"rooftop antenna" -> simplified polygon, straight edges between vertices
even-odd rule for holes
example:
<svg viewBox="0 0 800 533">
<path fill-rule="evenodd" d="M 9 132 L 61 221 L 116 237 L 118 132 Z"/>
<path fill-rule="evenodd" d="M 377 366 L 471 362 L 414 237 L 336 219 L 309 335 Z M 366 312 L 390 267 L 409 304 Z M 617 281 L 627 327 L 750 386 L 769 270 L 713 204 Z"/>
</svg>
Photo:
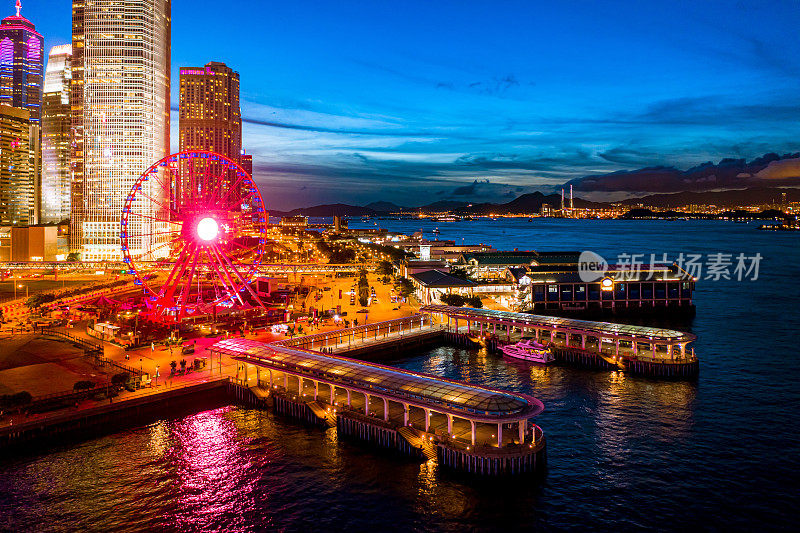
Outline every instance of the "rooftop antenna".
<svg viewBox="0 0 800 533">
<path fill-rule="evenodd" d="M 16 0 L 16 16 L 18 17 L 22 16 L 20 15 L 21 5 L 21 0 Z"/>
<path fill-rule="evenodd" d="M 564 188 L 561 189 L 561 190 L 561 210 L 563 214 L 565 207 Z"/>
</svg>

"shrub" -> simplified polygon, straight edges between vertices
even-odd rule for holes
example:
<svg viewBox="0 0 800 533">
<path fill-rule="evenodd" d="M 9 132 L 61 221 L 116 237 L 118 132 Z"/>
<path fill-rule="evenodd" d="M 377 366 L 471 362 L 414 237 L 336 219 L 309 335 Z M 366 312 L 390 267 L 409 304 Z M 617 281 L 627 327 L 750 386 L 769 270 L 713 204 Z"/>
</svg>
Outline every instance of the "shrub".
<svg viewBox="0 0 800 533">
<path fill-rule="evenodd" d="M 444 304 L 449 306 L 460 307 L 464 305 L 465 301 L 464 297 L 460 295 L 456 294 L 444 294 L 439 298 Z"/>
</svg>

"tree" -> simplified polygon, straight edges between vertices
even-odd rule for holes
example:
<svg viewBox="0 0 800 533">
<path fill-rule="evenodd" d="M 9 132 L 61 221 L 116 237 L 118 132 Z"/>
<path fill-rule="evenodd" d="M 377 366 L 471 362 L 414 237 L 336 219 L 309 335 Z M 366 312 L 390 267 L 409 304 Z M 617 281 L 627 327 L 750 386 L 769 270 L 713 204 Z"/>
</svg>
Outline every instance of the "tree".
<svg viewBox="0 0 800 533">
<path fill-rule="evenodd" d="M 186 360 L 182 358 L 180 361 L 181 371 L 184 373 L 187 365 L 187 361 Z"/>
<path fill-rule="evenodd" d="M 464 298 L 465 305 L 469 307 L 479 309 L 483 307 L 482 301 L 479 296 L 474 295 L 470 296 Z"/>
<path fill-rule="evenodd" d="M 3 395 L 0 399 L 0 407 L 5 408 L 3 409 L 19 408 L 29 405 L 32 401 L 32 397 L 30 393 L 25 391 L 24 391 L 10 395 Z"/>
<path fill-rule="evenodd" d="M 457 294 L 444 294 L 439 298 L 444 304 L 449 306 L 460 307 L 464 305 L 465 301 L 464 297 Z"/>
<path fill-rule="evenodd" d="M 183 344 L 183 338 L 179 337 L 170 336 L 164 341 L 169 350 L 170 356 L 172 355 L 173 349 L 174 347 Z"/>
<path fill-rule="evenodd" d="M 397 278 L 398 287 L 400 294 L 404 297 L 408 297 L 415 292 L 415 288 L 412 282 L 408 279 L 404 277 Z"/>
<path fill-rule="evenodd" d="M 66 261 L 69 262 L 75 262 L 79 261 L 80 257 L 78 252 L 72 252 L 67 255 Z"/>
<path fill-rule="evenodd" d="M 88 380 L 79 380 L 74 384 L 73 389 L 76 392 L 91 389 L 95 387 L 95 382 Z"/>
<path fill-rule="evenodd" d="M 376 270 L 376 273 L 380 275 L 391 275 L 393 272 L 393 266 L 391 262 L 386 260 L 383 260 L 378 263 Z"/>
<path fill-rule="evenodd" d="M 177 366 L 177 362 L 174 360 L 173 359 L 170 363 L 170 366 L 172 374 L 174 374 L 176 370 Z"/>
<path fill-rule="evenodd" d="M 467 271 L 465 267 L 452 266 L 448 273 L 452 276 L 460 279 L 469 280 L 469 276 Z"/>
<path fill-rule="evenodd" d="M 131 377 L 128 372 L 121 372 L 112 376 L 111 383 L 116 386 L 124 386 L 130 381 Z"/>
</svg>

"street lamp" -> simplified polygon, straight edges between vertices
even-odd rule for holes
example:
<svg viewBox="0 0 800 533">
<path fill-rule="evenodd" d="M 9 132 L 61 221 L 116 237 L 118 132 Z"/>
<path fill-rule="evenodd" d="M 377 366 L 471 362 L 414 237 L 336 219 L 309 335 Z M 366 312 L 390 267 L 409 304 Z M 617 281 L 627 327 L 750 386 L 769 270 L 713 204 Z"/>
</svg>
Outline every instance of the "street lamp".
<svg viewBox="0 0 800 533">
<path fill-rule="evenodd" d="M 22 289 L 24 285 L 26 291 L 26 299 L 29 295 L 29 293 L 28 285 L 18 284 L 15 281 L 14 286 L 14 297 L 16 300 L 17 296 L 17 288 Z"/>
</svg>

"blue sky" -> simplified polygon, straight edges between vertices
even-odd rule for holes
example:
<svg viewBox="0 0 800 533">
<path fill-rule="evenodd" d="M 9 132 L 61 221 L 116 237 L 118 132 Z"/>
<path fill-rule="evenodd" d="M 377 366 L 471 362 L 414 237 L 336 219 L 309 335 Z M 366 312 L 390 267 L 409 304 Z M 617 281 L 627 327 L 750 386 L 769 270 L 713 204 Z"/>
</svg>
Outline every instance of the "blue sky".
<svg viewBox="0 0 800 533">
<path fill-rule="evenodd" d="M 700 2 L 485 1 L 369 2 L 360 1 L 173 0 L 173 105 L 177 105 L 177 68 L 225 61 L 241 75 L 244 145 L 254 156 L 257 179 L 268 206 L 276 210 L 332 202 L 362 204 L 379 199 L 412 206 L 443 199 L 497 200 L 536 190 L 553 191 L 570 178 L 655 165 L 672 165 L 683 169 L 708 160 L 800 151 L 800 1 Z M 45 37 L 47 47 L 70 41 L 71 2 L 67 0 L 23 0 L 23 11 Z"/>
</svg>

